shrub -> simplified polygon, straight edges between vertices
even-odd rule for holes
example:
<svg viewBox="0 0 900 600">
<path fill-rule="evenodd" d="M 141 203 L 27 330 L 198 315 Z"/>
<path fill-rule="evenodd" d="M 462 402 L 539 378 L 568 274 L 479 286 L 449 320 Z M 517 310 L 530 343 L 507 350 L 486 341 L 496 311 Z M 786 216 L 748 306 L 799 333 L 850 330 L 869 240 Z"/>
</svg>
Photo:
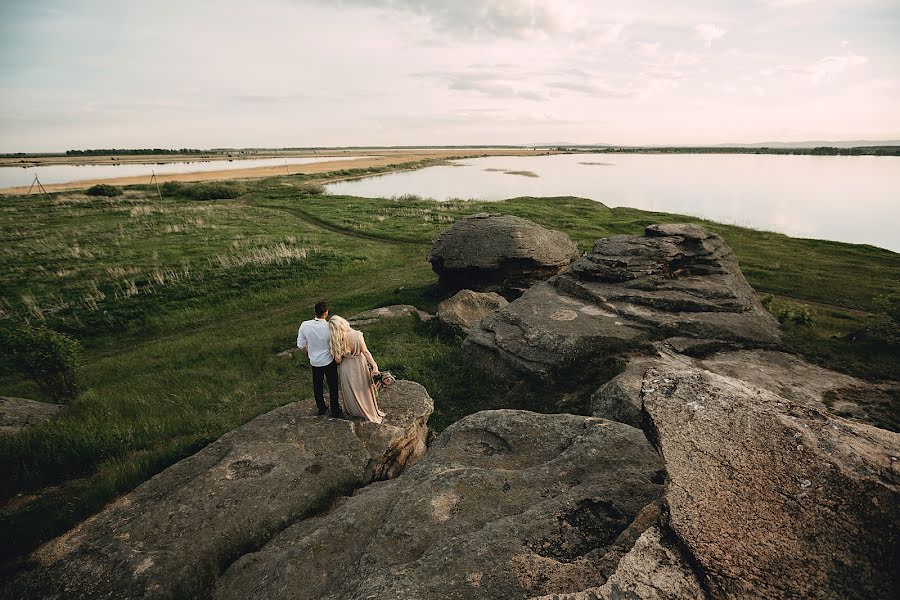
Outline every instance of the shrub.
<svg viewBox="0 0 900 600">
<path fill-rule="evenodd" d="M 422 196 L 410 193 L 405 193 L 405 194 L 393 196 L 391 198 L 392 200 L 402 202 L 420 202 L 425 200 Z"/>
<path fill-rule="evenodd" d="M 876 296 L 873 300 L 879 311 L 872 316 L 869 328 L 872 338 L 877 341 L 889 344 L 895 344 L 900 343 L 900 287 L 896 290 L 882 295 Z"/>
<path fill-rule="evenodd" d="M 43 392 L 50 398 L 57 401 L 67 401 L 76 398 L 78 394 L 76 375 L 80 350 L 80 346 L 77 341 L 65 335 L 52 330 L 43 325 L 36 327 L 25 325 L 13 330 L 5 335 L 6 343 L 13 365 L 37 383 Z"/>
<path fill-rule="evenodd" d="M 888 293 L 877 296 L 873 299 L 874 303 L 886 317 L 896 324 L 900 324 L 900 285 L 896 290 Z"/>
<path fill-rule="evenodd" d="M 243 183 L 231 181 L 212 182 L 189 184 L 171 181 L 162 184 L 160 190 L 163 195 L 168 196 L 178 196 L 196 200 L 232 199 L 240 196 L 246 193 L 246 187 Z"/>
<path fill-rule="evenodd" d="M 231 199 L 236 198 L 246 193 L 246 187 L 242 183 L 225 181 L 219 182 L 200 183 L 184 187 L 183 195 L 195 200 Z"/>
<path fill-rule="evenodd" d="M 168 196 L 176 196 L 183 195 L 185 186 L 184 184 L 176 181 L 170 181 L 163 183 L 160 187 L 160 191 L 163 195 Z"/>
<path fill-rule="evenodd" d="M 778 311 L 777 318 L 780 323 L 808 327 L 812 326 L 814 321 L 811 312 L 807 306 L 789 306 Z"/>
<path fill-rule="evenodd" d="M 97 184 L 87 189 L 85 194 L 92 196 L 114 197 L 117 196 L 122 195 L 123 191 L 120 187 L 104 184 Z"/>
<path fill-rule="evenodd" d="M 814 323 L 813 315 L 809 307 L 789 305 L 782 308 L 778 308 L 773 294 L 766 294 L 760 298 L 762 306 L 778 320 L 781 325 L 794 325 L 806 327 L 811 327 Z"/>
<path fill-rule="evenodd" d="M 322 195 L 326 193 L 326 189 L 324 185 L 315 183 L 304 183 L 296 187 L 298 193 L 300 196 L 315 195 Z"/>
</svg>

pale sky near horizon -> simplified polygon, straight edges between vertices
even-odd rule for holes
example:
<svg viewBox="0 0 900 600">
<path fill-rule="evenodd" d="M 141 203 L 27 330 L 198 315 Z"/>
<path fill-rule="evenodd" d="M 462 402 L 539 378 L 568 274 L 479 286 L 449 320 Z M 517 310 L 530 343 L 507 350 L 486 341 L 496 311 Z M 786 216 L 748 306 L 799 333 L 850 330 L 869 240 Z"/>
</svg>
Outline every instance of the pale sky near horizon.
<svg viewBox="0 0 900 600">
<path fill-rule="evenodd" d="M 900 0 L 633 0 L 618 2 L 595 0 L 314 0 L 117 2 L 106 0 L 0 0 L 0 152 L 56 151 L 77 148 L 171 148 L 574 143 L 665 144 L 862 139 L 900 139 Z"/>
</svg>

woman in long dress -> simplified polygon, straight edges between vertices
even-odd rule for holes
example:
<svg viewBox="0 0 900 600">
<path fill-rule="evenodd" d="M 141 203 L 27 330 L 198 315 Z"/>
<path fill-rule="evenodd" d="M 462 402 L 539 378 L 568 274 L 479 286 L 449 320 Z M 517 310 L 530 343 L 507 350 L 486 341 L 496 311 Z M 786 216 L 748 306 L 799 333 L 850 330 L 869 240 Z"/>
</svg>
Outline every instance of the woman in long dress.
<svg viewBox="0 0 900 600">
<path fill-rule="evenodd" d="M 375 387 L 371 375 L 380 373 L 378 367 L 366 345 L 362 332 L 352 329 L 347 321 L 341 317 L 335 315 L 329 320 L 330 336 L 330 348 L 336 362 L 339 366 L 339 376 L 341 389 L 343 393 L 344 411 L 350 415 L 363 418 L 376 423 L 381 423 L 385 414 L 378 408 Z M 370 364 L 372 369 L 371 374 L 369 370 Z"/>
</svg>

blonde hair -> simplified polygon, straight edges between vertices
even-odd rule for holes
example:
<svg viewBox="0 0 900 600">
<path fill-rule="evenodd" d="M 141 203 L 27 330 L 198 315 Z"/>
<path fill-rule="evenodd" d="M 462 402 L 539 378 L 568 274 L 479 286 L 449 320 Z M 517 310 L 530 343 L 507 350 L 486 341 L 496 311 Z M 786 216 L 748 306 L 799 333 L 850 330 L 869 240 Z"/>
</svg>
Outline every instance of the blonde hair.
<svg viewBox="0 0 900 600">
<path fill-rule="evenodd" d="M 329 320 L 329 328 L 330 332 L 329 341 L 329 349 L 334 357 L 341 357 L 352 352 L 353 348 L 352 342 L 355 341 L 351 335 L 354 331 L 350 326 L 349 322 L 340 316 L 334 315 Z"/>
</svg>

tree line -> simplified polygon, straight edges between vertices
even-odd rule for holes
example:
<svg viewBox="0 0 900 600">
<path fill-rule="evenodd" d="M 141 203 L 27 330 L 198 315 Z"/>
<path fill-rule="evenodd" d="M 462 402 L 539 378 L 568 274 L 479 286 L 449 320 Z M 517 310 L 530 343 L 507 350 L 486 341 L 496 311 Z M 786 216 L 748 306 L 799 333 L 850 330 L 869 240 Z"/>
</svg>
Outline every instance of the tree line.
<svg viewBox="0 0 900 600">
<path fill-rule="evenodd" d="M 180 149 L 165 149 L 156 148 L 152 149 L 98 149 L 76 150 L 68 150 L 65 152 L 66 156 L 94 156 L 117 155 L 158 155 L 181 154 L 201 154 L 209 152 L 204 150 L 184 148 Z"/>
</svg>

